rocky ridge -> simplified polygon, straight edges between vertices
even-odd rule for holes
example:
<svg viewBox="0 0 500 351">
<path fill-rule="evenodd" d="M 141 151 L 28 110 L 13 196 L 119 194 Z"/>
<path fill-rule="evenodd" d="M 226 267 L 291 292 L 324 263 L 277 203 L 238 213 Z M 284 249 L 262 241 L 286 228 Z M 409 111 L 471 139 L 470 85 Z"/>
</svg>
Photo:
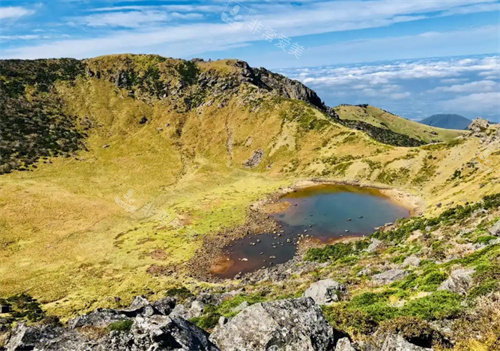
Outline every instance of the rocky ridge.
<svg viewBox="0 0 500 351">
<path fill-rule="evenodd" d="M 112 55 L 83 60 L 67 59 L 33 60 L 0 60 L 0 167 L 0 174 L 18 169 L 27 170 L 42 158 L 54 156 L 71 156 L 77 151 L 84 148 L 88 131 L 96 125 L 91 116 L 74 116 L 68 113 L 58 90 L 59 85 L 74 85 L 78 82 L 96 80 L 112 83 L 121 95 L 147 102 L 161 101 L 168 112 L 183 114 L 195 111 L 202 115 L 204 107 L 216 106 L 223 107 L 235 98 L 248 108 L 256 111 L 265 99 L 289 99 L 301 101 L 317 109 L 337 123 L 365 132 L 374 139 L 384 143 L 399 146 L 418 146 L 425 143 L 405 135 L 396 133 L 389 129 L 379 128 L 360 121 L 341 120 L 333 108 L 326 105 L 314 91 L 300 82 L 262 68 L 252 68 L 245 61 L 229 60 L 206 62 L 199 60 L 186 61 L 151 55 Z M 144 116 L 139 123 L 144 124 L 149 120 Z"/>
<path fill-rule="evenodd" d="M 287 299 L 255 304 L 245 307 L 231 319 L 221 317 L 218 324 L 210 335 L 206 332 L 185 319 L 175 315 L 176 299 L 169 297 L 151 303 L 143 297 L 138 296 L 127 309 L 100 309 L 73 319 L 64 326 L 55 321 L 31 325 L 20 323 L 10 330 L 5 328 L 0 329 L 0 334 L 6 342 L 0 350 L 10 351 L 41 350 L 133 350 L 240 351 L 250 350 L 254 351 L 279 350 L 313 351 L 430 350 L 411 343 L 398 333 L 380 333 L 370 340 L 362 343 L 354 343 L 344 333 L 337 331 L 329 325 L 319 306 L 310 298 Z M 219 299 L 215 294 L 211 299 Z"/>
</svg>

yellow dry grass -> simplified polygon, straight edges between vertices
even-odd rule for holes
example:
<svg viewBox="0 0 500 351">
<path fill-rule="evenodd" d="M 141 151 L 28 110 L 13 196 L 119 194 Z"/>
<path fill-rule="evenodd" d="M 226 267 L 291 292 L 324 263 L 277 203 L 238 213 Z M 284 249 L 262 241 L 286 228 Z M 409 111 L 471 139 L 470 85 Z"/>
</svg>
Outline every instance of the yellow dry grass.
<svg viewBox="0 0 500 351">
<path fill-rule="evenodd" d="M 300 102 L 271 99 L 254 112 L 235 99 L 222 109 L 214 105 L 182 114 L 173 111 L 161 101 L 147 103 L 133 99 L 110 83 L 92 80 L 77 82 L 75 86 L 57 86 L 70 114 L 81 117 L 89 116 L 96 124 L 87 141 L 88 151 L 82 151 L 74 158 L 54 158 L 31 172 L 15 172 L 0 178 L 0 297 L 24 291 L 40 300 L 51 313 L 67 316 L 96 308 L 115 305 L 114 296 L 120 296 L 126 304 L 135 295 L 151 292 L 160 297 L 168 286 L 200 284 L 185 274 L 184 265 L 201 246 L 204 236 L 218 234 L 222 229 L 244 223 L 249 205 L 270 193 L 303 179 L 319 177 L 398 187 L 427 201 L 429 214 L 436 210 L 435 203 L 473 201 L 486 194 L 500 191 L 498 183 L 490 182 L 499 172 L 484 165 L 463 182 L 450 181 L 454 171 L 477 157 L 476 151 L 486 147 L 473 138 L 453 145 L 441 144 L 432 148 L 399 148 L 377 143 L 360 132 L 348 129 L 329 120 L 324 115 Z M 255 169 L 244 168 L 243 163 L 258 149 L 264 150 L 264 159 Z M 305 117 L 323 123 L 312 129 L 300 119 Z M 300 112 L 292 121 L 283 117 L 294 108 Z M 152 265 L 165 273 L 157 276 L 147 272 Z M 490 153 L 485 161 L 497 164 L 499 156 Z M 162 250 L 166 255 L 150 255 L 154 250 Z M 148 124 L 138 124 L 142 117 L 148 118 Z M 181 136 L 175 132 L 183 124 Z"/>
<path fill-rule="evenodd" d="M 341 119 L 346 120 L 354 120 L 366 122 L 380 128 L 389 129 L 397 133 L 407 135 L 413 138 L 427 142 L 436 141 L 448 141 L 460 135 L 464 134 L 464 131 L 454 130 L 432 127 L 406 119 L 388 112 L 376 107 L 368 105 L 366 108 L 360 106 L 342 105 L 335 108 L 335 110 Z"/>
</svg>

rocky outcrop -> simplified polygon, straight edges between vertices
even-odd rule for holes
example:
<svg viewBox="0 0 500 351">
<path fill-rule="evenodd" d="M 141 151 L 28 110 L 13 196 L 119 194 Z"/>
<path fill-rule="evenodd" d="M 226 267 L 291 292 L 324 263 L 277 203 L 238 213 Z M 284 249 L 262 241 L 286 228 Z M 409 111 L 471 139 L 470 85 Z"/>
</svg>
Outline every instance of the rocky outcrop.
<svg viewBox="0 0 500 351">
<path fill-rule="evenodd" d="M 340 301 L 343 296 L 347 294 L 347 287 L 331 279 L 324 279 L 311 284 L 308 289 L 304 292 L 304 296 L 312 298 L 316 303 L 321 305 L 328 304 L 334 302 Z"/>
<path fill-rule="evenodd" d="M 335 351 L 357 351 L 353 346 L 351 342 L 348 337 L 342 337 L 344 338 L 340 338 L 337 343 L 335 349 Z"/>
<path fill-rule="evenodd" d="M 230 95 L 238 93 L 240 86 L 247 84 L 258 88 L 259 92 L 265 92 L 285 98 L 300 100 L 310 104 L 325 112 L 332 117 L 336 116 L 335 112 L 324 104 L 314 91 L 298 81 L 290 79 L 282 75 L 271 72 L 264 68 L 252 68 L 247 62 L 236 60 L 228 60 L 224 63 L 232 67 L 223 74 L 214 69 L 202 70 L 203 60 L 194 60 L 188 61 L 168 59 L 163 57 L 152 55 L 146 57 L 151 61 L 165 65 L 160 69 L 156 68 L 146 72 L 142 71 L 142 66 L 136 64 L 135 55 L 124 55 L 116 58 L 113 66 L 104 58 L 96 58 L 83 61 L 86 66 L 86 74 L 89 78 L 102 79 L 109 81 L 119 87 L 130 91 L 131 96 L 155 96 L 162 99 L 174 99 L 178 103 L 184 101 L 187 109 L 197 107 L 216 98 L 227 99 Z"/>
<path fill-rule="evenodd" d="M 441 284 L 437 290 L 446 290 L 463 295 L 467 293 L 471 286 L 473 281 L 472 275 L 474 274 L 475 270 L 473 269 L 459 268 L 461 269 L 456 269 L 451 272 L 449 277 L 444 281 Z"/>
<path fill-rule="evenodd" d="M 383 285 L 388 284 L 393 282 L 404 278 L 409 273 L 404 270 L 395 268 L 396 269 L 391 269 L 381 273 L 376 274 L 372 277 L 372 281 L 377 284 Z"/>
<path fill-rule="evenodd" d="M 411 343 L 404 339 L 401 335 L 395 334 L 386 334 L 379 337 L 376 343 L 367 348 L 366 351 L 376 351 L 374 350 L 381 351 L 429 351 L 433 349 L 418 346 Z"/>
<path fill-rule="evenodd" d="M 342 124 L 350 128 L 359 130 L 364 132 L 374 139 L 378 141 L 383 143 L 397 146 L 412 147 L 420 146 L 426 144 L 425 142 L 408 136 L 407 135 L 398 133 L 388 129 L 378 127 L 366 122 L 354 120 L 339 120 Z"/>
<path fill-rule="evenodd" d="M 254 152 L 250 158 L 244 162 L 244 166 L 248 168 L 253 168 L 258 166 L 262 160 L 263 156 L 264 158 L 264 152 L 260 149 L 255 151 Z"/>
<path fill-rule="evenodd" d="M 483 133 L 487 130 L 489 126 L 489 122 L 486 120 L 482 118 L 477 118 L 472 121 L 472 123 L 468 126 L 468 130 L 470 130 L 471 131 L 473 135 L 477 136 L 482 134 Z"/>
<path fill-rule="evenodd" d="M 115 310 L 109 309 L 104 310 L 99 309 L 88 314 L 76 317 L 68 322 L 68 327 L 71 329 L 75 329 L 89 326 L 96 327 L 106 327 L 112 323 L 120 321 L 128 320 L 127 316 Z"/>
<path fill-rule="evenodd" d="M 327 321 L 318 305 L 310 298 L 289 299 L 255 304 L 247 308 L 225 323 L 216 327 L 209 338 L 223 351 L 234 351 L 251 350 L 255 351 L 278 350 L 299 350 L 308 351 L 331 350 L 335 344 L 336 336 L 334 331 Z"/>
<path fill-rule="evenodd" d="M 495 224 L 488 229 L 489 233 L 494 236 L 500 236 L 500 220 L 498 220 Z"/>
<path fill-rule="evenodd" d="M 488 121 L 482 118 L 477 118 L 468 126 L 468 130 L 472 133 L 470 134 L 475 137 L 480 139 L 481 143 L 487 145 L 491 143 L 500 141 L 500 129 L 497 125 L 493 125 Z M 495 145 L 497 150 L 499 148 Z"/>
<path fill-rule="evenodd" d="M 189 319 L 197 317 L 199 317 L 203 314 L 205 307 L 205 303 L 202 303 L 204 302 L 197 300 L 193 300 L 188 308 L 185 305 L 179 304 L 175 306 L 171 313 L 171 316 L 177 316 L 185 319 Z"/>
<path fill-rule="evenodd" d="M 366 250 L 369 253 L 373 253 L 377 251 L 377 249 L 384 243 L 380 240 L 375 238 L 372 238 L 370 243 Z"/>
<path fill-rule="evenodd" d="M 163 299 L 150 304 L 144 297 L 137 297 L 127 309 L 119 310 L 98 310 L 88 314 L 69 321 L 67 327 L 62 327 L 58 325 L 43 325 L 28 326 L 22 323 L 17 325 L 12 331 L 6 346 L 6 351 L 37 350 L 69 350 L 73 351 L 84 350 L 175 350 L 217 351 L 217 347 L 210 342 L 206 332 L 185 319 L 170 314 L 174 303 L 172 298 Z"/>
<path fill-rule="evenodd" d="M 271 72 L 264 68 L 252 69 L 254 78 L 251 82 L 262 88 L 276 92 L 280 96 L 287 98 L 304 101 L 320 109 L 321 110 L 331 114 L 334 111 L 330 111 L 313 90 L 307 87 L 299 81 L 293 80 L 279 74 Z M 335 114 L 330 116 L 335 117 Z M 248 69 L 250 67 L 246 65 Z"/>
<path fill-rule="evenodd" d="M 411 266 L 415 267 L 419 266 L 420 262 L 421 262 L 420 258 L 416 257 L 415 255 L 411 255 L 411 256 L 406 257 L 402 264 L 404 266 L 402 267 L 407 267 Z"/>
<path fill-rule="evenodd" d="M 104 351 L 113 350 L 191 350 L 195 351 L 238 350 L 322 350 L 327 351 L 333 350 L 339 336 L 328 323 L 318 305 L 310 298 L 304 298 L 258 303 L 253 305 L 243 304 L 234 310 L 239 313 L 229 320 L 222 317 L 210 338 L 206 332 L 174 312 L 182 310 L 171 297 L 151 303 L 143 297 L 136 297 L 130 306 L 124 309 L 102 309 L 70 320 L 66 327 L 55 324 L 28 325 L 20 323 L 11 332 L 5 346 L 6 351 L 37 350 L 100 350 Z M 187 310 L 204 306 L 204 302 L 195 298 Z M 350 341 L 347 339 L 337 344 L 349 351 Z M 209 301 L 217 300 L 217 296 L 204 296 L 203 300 Z"/>
<path fill-rule="evenodd" d="M 159 315 L 155 315 L 150 317 L 137 317 L 131 330 L 127 333 L 113 333 L 101 344 L 103 349 L 120 350 L 173 350 L 200 351 L 204 350 L 215 351 L 218 349 L 208 340 L 208 334 L 204 331 L 193 324 L 181 318 Z"/>
</svg>

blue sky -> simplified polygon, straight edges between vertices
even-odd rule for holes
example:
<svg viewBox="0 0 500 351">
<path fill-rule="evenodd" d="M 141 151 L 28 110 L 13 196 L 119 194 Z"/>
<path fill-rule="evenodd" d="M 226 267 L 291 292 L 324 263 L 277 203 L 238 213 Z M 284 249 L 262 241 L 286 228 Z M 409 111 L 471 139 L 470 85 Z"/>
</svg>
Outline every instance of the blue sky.
<svg viewBox="0 0 500 351">
<path fill-rule="evenodd" d="M 114 53 L 153 53 L 171 57 L 236 58 L 245 60 L 254 66 L 265 66 L 301 80 L 316 90 L 327 103 L 372 103 L 411 118 L 420 118 L 432 113 L 460 112 L 470 118 L 479 115 L 499 121 L 500 95 L 499 71 L 500 35 L 500 0 L 429 0 L 323 1 L 312 0 L 294 1 L 211 0 L 207 1 L 73 0 L 29 1 L 25 0 L 0 0 L 0 58 L 76 57 L 81 58 Z"/>
</svg>

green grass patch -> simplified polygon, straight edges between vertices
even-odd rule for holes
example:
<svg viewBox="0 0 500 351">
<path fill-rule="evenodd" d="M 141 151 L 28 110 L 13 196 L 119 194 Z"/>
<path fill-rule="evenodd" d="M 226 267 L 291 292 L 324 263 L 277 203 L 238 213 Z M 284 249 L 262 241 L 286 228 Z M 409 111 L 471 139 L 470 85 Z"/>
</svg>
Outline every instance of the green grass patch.
<svg viewBox="0 0 500 351">
<path fill-rule="evenodd" d="M 120 321 L 117 321 L 110 324 L 109 323 L 108 329 L 111 331 L 126 332 L 130 331 L 131 328 L 133 324 L 133 321 L 131 320 L 124 320 Z"/>
<path fill-rule="evenodd" d="M 241 294 L 230 299 L 223 301 L 219 306 L 209 305 L 205 306 L 204 314 L 202 316 L 191 319 L 191 321 L 199 327 L 203 329 L 209 330 L 216 326 L 218 321 L 221 316 L 232 317 L 240 312 L 235 309 L 243 303 L 246 302 L 250 305 L 261 302 L 265 301 L 267 299 L 261 294 L 255 294 L 251 295 Z"/>
<path fill-rule="evenodd" d="M 355 296 L 348 302 L 343 302 L 330 306 L 323 307 L 326 316 L 330 323 L 336 328 L 345 332 L 352 333 L 362 333 L 364 334 L 373 332 L 381 322 L 388 321 L 403 317 L 414 317 L 423 320 L 429 321 L 447 318 L 454 318 L 458 317 L 463 308 L 460 304 L 462 299 L 460 295 L 445 291 L 438 291 L 424 297 L 407 301 L 403 307 L 395 307 L 389 302 L 391 296 L 397 297 L 402 292 L 394 288 L 380 293 L 366 292 Z"/>
<path fill-rule="evenodd" d="M 472 301 L 481 296 L 487 295 L 488 294 L 496 290 L 498 290 L 498 281 L 496 280 L 488 280 L 483 282 L 469 291 L 467 295 L 467 299 L 468 301 Z"/>
<path fill-rule="evenodd" d="M 479 237 L 474 240 L 474 243 L 484 244 L 488 244 L 489 242 L 494 240 L 498 238 L 495 236 L 488 235 L 484 235 Z"/>
<path fill-rule="evenodd" d="M 180 300 L 184 300 L 188 298 L 193 297 L 194 295 L 190 290 L 183 286 L 181 287 L 168 289 L 166 292 L 166 296 L 171 296 L 176 298 Z"/>
<path fill-rule="evenodd" d="M 357 255 L 363 250 L 369 246 L 369 240 L 362 240 L 354 242 L 346 243 L 339 243 L 321 248 L 313 248 L 308 250 L 305 256 L 305 260 L 312 261 L 324 262 L 331 261 L 335 261 L 344 258 L 348 256 Z"/>
<path fill-rule="evenodd" d="M 373 237 L 383 240 L 398 242 L 402 241 L 408 237 L 410 233 L 416 230 L 425 230 L 428 226 L 432 230 L 438 225 L 455 223 L 467 218 L 475 211 L 481 209 L 485 209 L 486 210 L 500 207 L 500 193 L 483 197 L 483 200 L 473 204 L 464 205 L 459 205 L 449 209 L 440 214 L 439 216 L 430 218 L 419 217 L 400 220 L 398 228 L 382 232 L 378 231 L 372 234 Z M 439 248 L 433 245 L 433 249 L 437 250 Z"/>
<path fill-rule="evenodd" d="M 432 320 L 450 318 L 456 318 L 463 309 L 464 308 L 460 305 L 462 298 L 460 295 L 447 291 L 436 291 L 430 295 L 422 298 L 409 301 L 399 312 L 399 315 L 403 316 L 407 315 L 419 317 L 426 320 Z"/>
</svg>

